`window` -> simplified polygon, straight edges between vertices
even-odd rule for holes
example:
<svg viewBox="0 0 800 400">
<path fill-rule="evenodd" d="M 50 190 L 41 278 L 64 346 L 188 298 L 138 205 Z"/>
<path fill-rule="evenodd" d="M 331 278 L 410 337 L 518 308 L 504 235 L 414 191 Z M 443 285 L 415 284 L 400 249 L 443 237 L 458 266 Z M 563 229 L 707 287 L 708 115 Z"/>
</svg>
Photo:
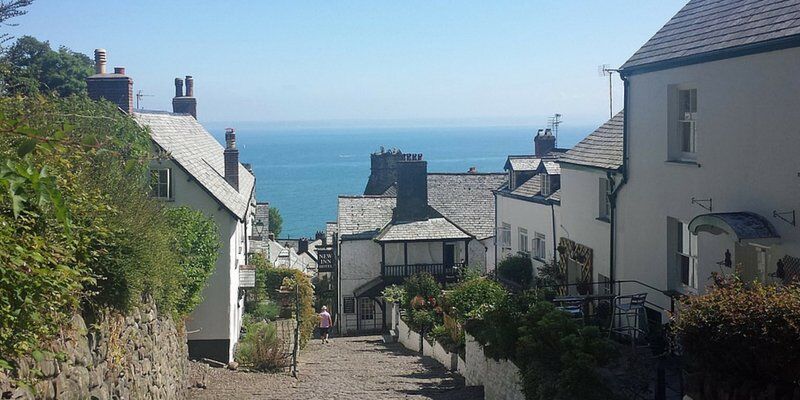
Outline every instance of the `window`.
<svg viewBox="0 0 800 400">
<path fill-rule="evenodd" d="M 360 320 L 374 320 L 375 316 L 375 305 L 372 299 L 368 298 L 360 298 L 359 302 Z"/>
<path fill-rule="evenodd" d="M 681 152 L 691 154 L 695 153 L 695 127 L 697 108 L 697 93 L 696 89 L 678 90 L 678 128 L 680 136 Z"/>
<path fill-rule="evenodd" d="M 551 179 L 550 175 L 546 174 L 542 174 L 541 194 L 546 197 L 550 195 L 551 193 Z"/>
<path fill-rule="evenodd" d="M 348 296 L 343 298 L 343 308 L 344 308 L 343 312 L 346 314 L 351 314 L 355 313 L 355 298 L 353 297 Z"/>
<path fill-rule="evenodd" d="M 599 202 L 598 200 L 599 207 L 598 218 L 605 220 L 609 220 L 611 213 L 611 203 L 609 197 L 611 193 L 611 185 L 609 179 L 605 178 L 599 178 Z"/>
<path fill-rule="evenodd" d="M 680 283 L 687 288 L 694 289 L 698 289 L 697 262 L 697 236 L 688 231 L 688 224 L 678 221 L 672 225 L 675 227 L 675 240 L 676 246 L 675 255 L 675 266 L 677 267 L 680 278 Z"/>
<path fill-rule="evenodd" d="M 171 169 L 154 169 L 149 172 L 151 173 L 150 178 L 151 196 L 157 198 L 170 199 L 172 198 Z"/>
<path fill-rule="evenodd" d="M 519 228 L 519 252 L 524 253 L 529 253 L 528 238 L 528 234 L 527 230 L 523 228 Z"/>
<path fill-rule="evenodd" d="M 511 225 L 507 223 L 503 223 L 499 229 L 499 238 L 501 247 L 506 248 L 511 248 Z"/>
<path fill-rule="evenodd" d="M 546 260 L 546 239 L 545 235 L 540 233 L 536 232 L 534 236 L 533 243 L 533 257 L 543 261 Z"/>
</svg>

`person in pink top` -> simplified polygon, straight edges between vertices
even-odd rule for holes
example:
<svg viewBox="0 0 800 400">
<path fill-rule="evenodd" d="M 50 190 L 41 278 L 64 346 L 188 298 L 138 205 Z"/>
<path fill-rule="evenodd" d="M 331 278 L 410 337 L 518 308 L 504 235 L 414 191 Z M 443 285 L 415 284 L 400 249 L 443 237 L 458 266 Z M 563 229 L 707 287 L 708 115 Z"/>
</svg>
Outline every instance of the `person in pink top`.
<svg viewBox="0 0 800 400">
<path fill-rule="evenodd" d="M 327 306 L 322 306 L 321 312 L 319 314 L 320 321 L 319 324 L 320 331 L 322 343 L 329 343 L 328 339 L 329 331 L 332 326 L 332 321 L 331 316 L 327 310 Z"/>
</svg>

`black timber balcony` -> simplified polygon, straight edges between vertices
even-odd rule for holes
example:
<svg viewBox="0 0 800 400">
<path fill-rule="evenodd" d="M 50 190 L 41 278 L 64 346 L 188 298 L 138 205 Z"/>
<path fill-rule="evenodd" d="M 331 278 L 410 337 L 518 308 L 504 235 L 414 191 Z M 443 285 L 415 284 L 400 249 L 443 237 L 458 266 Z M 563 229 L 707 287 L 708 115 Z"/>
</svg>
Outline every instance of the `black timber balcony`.
<svg viewBox="0 0 800 400">
<path fill-rule="evenodd" d="M 426 272 L 434 276 L 437 280 L 448 281 L 456 278 L 459 270 L 464 269 L 466 265 L 465 263 L 455 263 L 451 264 L 437 263 L 429 264 L 388 265 L 382 265 L 382 274 L 386 280 L 393 281 L 400 281 L 409 276 L 422 272 Z"/>
</svg>

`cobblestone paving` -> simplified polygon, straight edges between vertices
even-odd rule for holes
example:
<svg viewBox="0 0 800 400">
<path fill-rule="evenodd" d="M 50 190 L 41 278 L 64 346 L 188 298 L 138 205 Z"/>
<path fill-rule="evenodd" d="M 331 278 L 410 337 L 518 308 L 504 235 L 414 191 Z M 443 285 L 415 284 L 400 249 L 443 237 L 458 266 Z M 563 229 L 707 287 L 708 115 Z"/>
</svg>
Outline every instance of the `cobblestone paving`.
<svg viewBox="0 0 800 400">
<path fill-rule="evenodd" d="M 403 399 L 476 400 L 483 399 L 482 388 L 464 387 L 463 379 L 447 371 L 431 359 L 414 354 L 398 344 L 384 344 L 379 336 L 331 339 L 331 343 L 323 345 L 316 339 L 300 354 L 299 379 L 295 380 L 286 374 L 269 374 L 238 372 L 215 368 L 207 376 L 207 389 L 192 389 L 188 398 L 198 400 L 223 399 L 370 399 Z"/>
</svg>

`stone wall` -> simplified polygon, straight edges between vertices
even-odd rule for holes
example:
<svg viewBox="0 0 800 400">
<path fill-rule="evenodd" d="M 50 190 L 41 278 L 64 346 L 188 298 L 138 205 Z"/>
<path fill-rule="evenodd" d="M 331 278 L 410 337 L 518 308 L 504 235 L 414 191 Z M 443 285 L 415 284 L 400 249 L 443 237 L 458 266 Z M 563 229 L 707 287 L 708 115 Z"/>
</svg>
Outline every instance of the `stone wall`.
<svg viewBox="0 0 800 400">
<path fill-rule="evenodd" d="M 17 377 L 34 383 L 31 389 L 16 387 L 7 376 L 0 375 L 0 398 L 27 399 L 168 399 L 184 399 L 187 386 L 188 352 L 185 332 L 181 324 L 180 330 L 170 316 L 159 316 L 153 304 L 140 308 L 134 308 L 125 315 L 104 311 L 101 315 L 84 317 L 76 315 L 61 337 L 49 346 L 53 356 L 48 353 L 38 361 L 28 357 L 19 361 Z"/>
<path fill-rule="evenodd" d="M 520 375 L 519 370 L 514 363 L 508 360 L 501 360 L 497 361 L 485 356 L 482 346 L 470 335 L 466 333 L 466 349 L 464 375 L 467 386 L 478 385 L 484 386 L 485 400 L 525 400 L 519 383 Z"/>
</svg>

